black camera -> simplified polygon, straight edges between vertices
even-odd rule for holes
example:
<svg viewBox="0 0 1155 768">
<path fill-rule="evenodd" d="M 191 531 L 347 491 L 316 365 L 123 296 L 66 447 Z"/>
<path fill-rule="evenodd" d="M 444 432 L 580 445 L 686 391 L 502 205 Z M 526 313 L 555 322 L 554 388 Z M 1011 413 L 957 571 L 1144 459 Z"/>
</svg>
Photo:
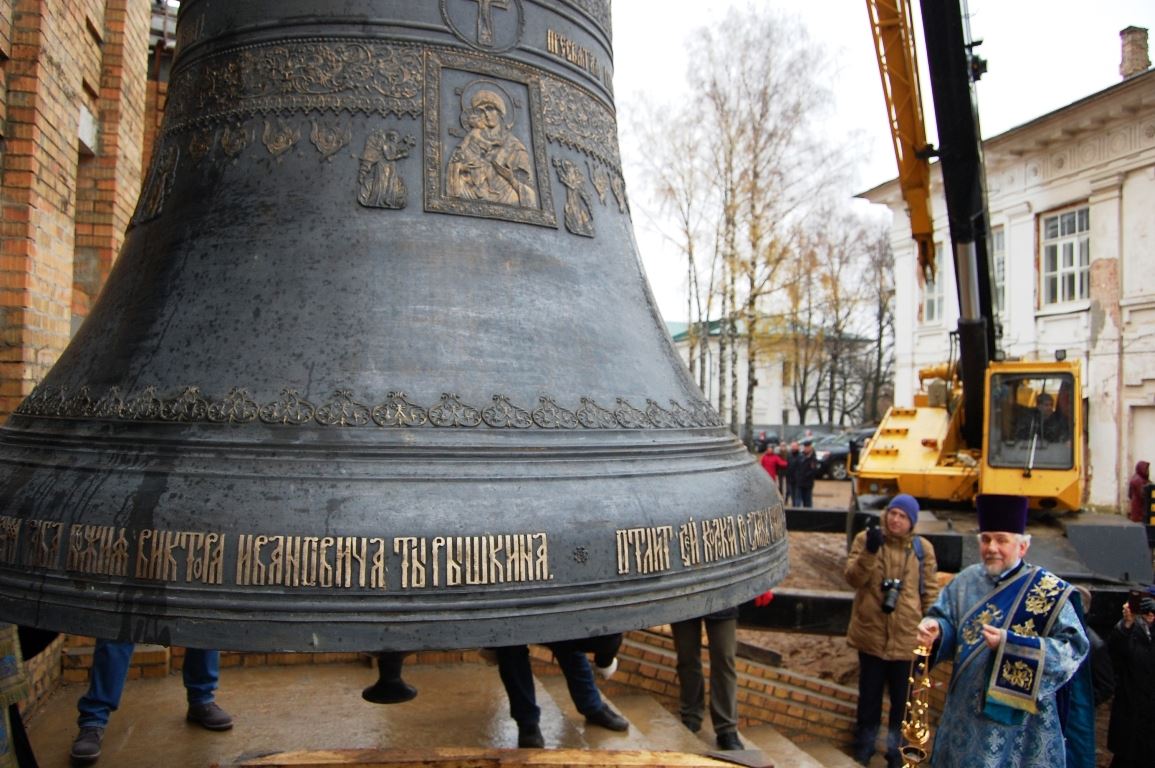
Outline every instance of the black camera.
<svg viewBox="0 0 1155 768">
<path fill-rule="evenodd" d="M 883 598 L 881 608 L 883 612 L 888 614 L 893 612 L 897 606 L 902 585 L 902 579 L 884 579 L 882 583 Z"/>
</svg>

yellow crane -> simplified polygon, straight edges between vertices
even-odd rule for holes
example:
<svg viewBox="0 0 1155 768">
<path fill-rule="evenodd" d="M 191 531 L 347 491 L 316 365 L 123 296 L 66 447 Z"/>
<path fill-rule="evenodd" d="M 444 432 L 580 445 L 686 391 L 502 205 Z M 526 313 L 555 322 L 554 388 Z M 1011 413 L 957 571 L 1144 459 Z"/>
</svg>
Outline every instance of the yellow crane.
<svg viewBox="0 0 1155 768">
<path fill-rule="evenodd" d="M 985 63 L 975 55 L 966 31 L 963 0 L 925 0 L 920 7 L 939 142 L 937 149 L 927 143 L 910 0 L 866 0 L 871 24 L 903 196 L 908 208 L 920 266 L 927 280 L 936 280 L 930 158 L 937 157 L 950 228 L 951 250 L 960 307 L 960 321 L 952 340 L 957 340 L 958 357 L 946 363 L 919 371 L 920 389 L 912 404 L 891 408 L 859 456 L 853 489 L 859 507 L 873 508 L 897 492 L 911 493 L 930 508 L 952 505 L 969 507 L 978 493 L 1009 493 L 1027 495 L 1034 509 L 1077 510 L 1083 501 L 1083 422 L 1080 365 L 1057 354 L 1054 361 L 1006 361 L 997 350 L 987 238 L 987 214 L 981 142 L 972 84 L 985 70 Z"/>
</svg>

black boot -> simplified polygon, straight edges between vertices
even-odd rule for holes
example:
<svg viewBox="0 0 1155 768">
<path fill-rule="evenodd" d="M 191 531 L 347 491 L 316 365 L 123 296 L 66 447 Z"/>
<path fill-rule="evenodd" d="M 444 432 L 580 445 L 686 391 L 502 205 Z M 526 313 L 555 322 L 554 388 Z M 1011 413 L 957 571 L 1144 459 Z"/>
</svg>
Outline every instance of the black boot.
<svg viewBox="0 0 1155 768">
<path fill-rule="evenodd" d="M 408 652 L 381 652 L 377 654 L 379 677 L 376 683 L 362 690 L 362 698 L 370 702 L 380 704 L 389 704 L 406 702 L 416 697 L 417 693 L 416 689 L 404 682 L 401 676 L 401 672 L 403 661 Z"/>
</svg>

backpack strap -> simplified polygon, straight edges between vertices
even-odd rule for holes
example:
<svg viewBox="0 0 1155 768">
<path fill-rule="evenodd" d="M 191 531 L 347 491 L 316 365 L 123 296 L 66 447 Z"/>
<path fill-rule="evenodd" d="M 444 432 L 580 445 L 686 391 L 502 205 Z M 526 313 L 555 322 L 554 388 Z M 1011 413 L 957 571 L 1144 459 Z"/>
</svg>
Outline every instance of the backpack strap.
<svg viewBox="0 0 1155 768">
<path fill-rule="evenodd" d="M 919 592 L 920 596 L 925 595 L 926 591 L 925 583 L 924 560 L 925 555 L 921 536 L 915 535 L 912 541 L 913 550 L 919 562 Z"/>
</svg>

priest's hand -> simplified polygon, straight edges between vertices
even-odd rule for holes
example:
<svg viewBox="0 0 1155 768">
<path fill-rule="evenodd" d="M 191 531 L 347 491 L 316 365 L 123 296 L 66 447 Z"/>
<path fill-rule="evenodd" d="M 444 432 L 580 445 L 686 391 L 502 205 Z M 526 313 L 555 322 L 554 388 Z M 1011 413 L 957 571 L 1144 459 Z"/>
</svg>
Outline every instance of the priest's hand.
<svg viewBox="0 0 1155 768">
<path fill-rule="evenodd" d="M 1005 630 L 997 628 L 985 623 L 982 627 L 982 633 L 984 641 L 991 650 L 997 650 L 1005 635 Z"/>
<path fill-rule="evenodd" d="M 918 626 L 917 636 L 919 645 L 930 649 L 938 639 L 941 633 L 941 629 L 938 621 L 932 618 L 924 618 Z"/>
</svg>

